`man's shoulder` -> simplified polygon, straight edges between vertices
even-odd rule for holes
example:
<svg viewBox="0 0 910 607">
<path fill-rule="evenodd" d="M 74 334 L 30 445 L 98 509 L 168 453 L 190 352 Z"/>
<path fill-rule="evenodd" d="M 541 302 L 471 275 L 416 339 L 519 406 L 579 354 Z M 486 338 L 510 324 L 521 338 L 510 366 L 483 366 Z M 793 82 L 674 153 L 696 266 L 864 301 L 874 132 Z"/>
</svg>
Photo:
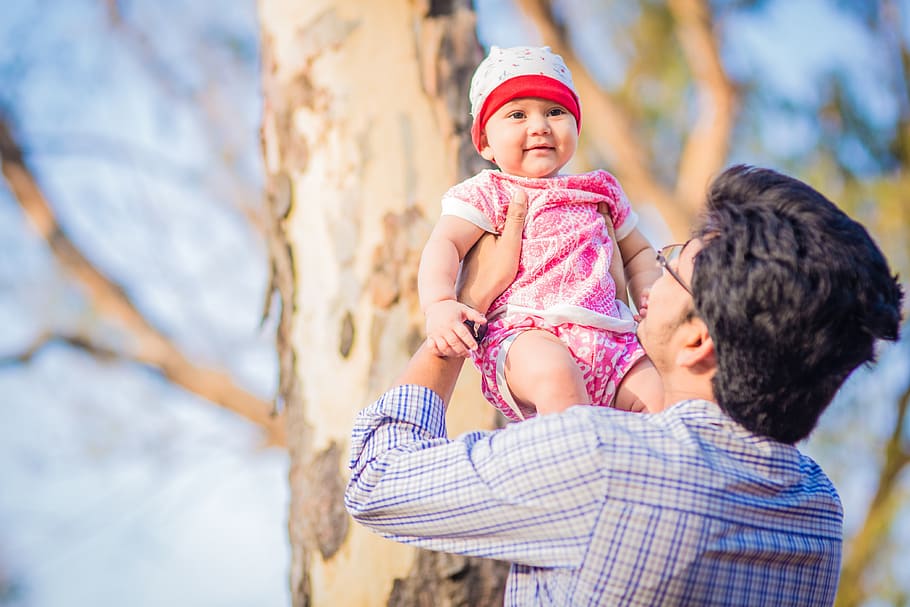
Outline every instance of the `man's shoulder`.
<svg viewBox="0 0 910 607">
<path fill-rule="evenodd" d="M 635 444 L 640 445 L 664 433 L 664 429 L 672 418 L 687 415 L 684 408 L 658 414 L 634 413 L 604 406 L 578 405 L 569 409 L 561 414 L 564 423 L 569 426 L 596 436 L 601 444 L 616 447 L 626 444 Z"/>
<path fill-rule="evenodd" d="M 657 413 L 635 413 L 604 407 L 586 405 L 573 407 L 564 413 L 566 423 L 597 437 L 597 441 L 611 452 L 624 450 L 630 453 L 648 454 L 662 459 L 664 454 L 679 454 L 688 453 L 697 458 L 699 453 L 713 442 L 724 443 L 736 442 L 739 426 L 715 404 L 704 400 L 685 400 Z"/>
</svg>

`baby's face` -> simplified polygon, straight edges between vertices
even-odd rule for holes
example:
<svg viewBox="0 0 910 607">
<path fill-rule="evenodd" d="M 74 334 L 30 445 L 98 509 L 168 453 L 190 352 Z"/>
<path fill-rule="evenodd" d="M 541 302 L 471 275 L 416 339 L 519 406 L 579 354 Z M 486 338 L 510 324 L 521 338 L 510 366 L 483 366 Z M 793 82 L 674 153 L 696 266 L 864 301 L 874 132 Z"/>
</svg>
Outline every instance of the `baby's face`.
<svg viewBox="0 0 910 607">
<path fill-rule="evenodd" d="M 521 177 L 554 177 L 571 160 L 577 148 L 578 132 L 575 118 L 565 107 L 555 102 L 540 98 L 527 97 L 514 99 L 501 106 L 488 120 L 481 138 L 481 155 L 498 166 L 504 172 Z"/>
</svg>

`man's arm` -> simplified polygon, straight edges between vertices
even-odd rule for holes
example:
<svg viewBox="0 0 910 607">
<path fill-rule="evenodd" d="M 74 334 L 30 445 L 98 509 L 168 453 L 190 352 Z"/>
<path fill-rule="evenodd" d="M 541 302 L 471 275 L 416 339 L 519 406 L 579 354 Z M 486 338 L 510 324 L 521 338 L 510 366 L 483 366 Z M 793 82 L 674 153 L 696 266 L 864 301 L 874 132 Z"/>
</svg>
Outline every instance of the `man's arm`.
<svg viewBox="0 0 910 607">
<path fill-rule="evenodd" d="M 397 386 L 359 414 L 352 436 L 351 478 L 345 493 L 345 506 L 355 521 L 393 540 L 430 549 L 544 567 L 577 567 L 584 557 L 591 530 L 602 513 L 604 499 L 609 495 L 604 459 L 600 456 L 601 440 L 589 414 L 600 408 L 578 407 L 559 415 L 545 416 L 499 430 L 467 433 L 453 440 L 445 437 L 444 411 L 438 396 L 416 385 Z"/>
<path fill-rule="evenodd" d="M 418 270 L 418 291 L 421 308 L 424 313 L 427 343 L 432 354 L 448 357 L 463 357 L 478 346 L 474 337 L 465 325 L 464 321 L 481 322 L 483 318 L 470 307 L 457 301 L 455 285 L 461 260 L 484 232 L 477 226 L 462 218 L 444 214 L 437 222 L 422 252 Z"/>
<path fill-rule="evenodd" d="M 500 236 L 485 233 L 466 257 L 459 279 L 459 300 L 480 313 L 485 313 L 492 302 L 513 280 L 517 271 L 523 227 L 527 213 L 527 195 L 520 189 L 510 203 L 503 231 Z M 392 386 L 414 384 L 428 388 L 440 396 L 444 404 L 448 404 L 464 360 L 462 357 L 438 357 L 425 342 L 413 356 L 402 373 Z"/>
<path fill-rule="evenodd" d="M 393 384 L 393 388 L 400 386 L 412 384 L 425 387 L 437 394 L 442 399 L 444 407 L 448 406 L 465 358 L 460 356 L 448 357 L 441 357 L 434 353 L 432 347 L 425 341 L 418 349 L 408 362 L 406 367 Z"/>
<path fill-rule="evenodd" d="M 430 305 L 439 301 L 456 299 L 455 284 L 460 261 L 484 232 L 478 227 L 464 219 L 450 215 L 443 215 L 433 229 L 422 251 L 418 269 L 418 292 L 421 308 L 425 312 Z"/>
<path fill-rule="evenodd" d="M 523 232 L 528 210 L 527 193 L 519 188 L 511 197 L 502 234 L 498 236 L 486 233 L 470 250 L 463 261 L 457 284 L 459 300 L 480 312 L 485 314 L 492 303 L 514 280 L 518 270 Z"/>
</svg>

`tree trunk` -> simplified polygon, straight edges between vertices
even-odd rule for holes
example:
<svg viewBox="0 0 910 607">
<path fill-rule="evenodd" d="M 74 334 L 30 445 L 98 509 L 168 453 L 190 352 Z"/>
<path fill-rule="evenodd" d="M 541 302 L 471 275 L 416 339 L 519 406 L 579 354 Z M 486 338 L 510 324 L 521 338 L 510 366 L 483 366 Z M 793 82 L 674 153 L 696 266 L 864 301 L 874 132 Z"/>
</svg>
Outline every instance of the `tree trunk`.
<svg viewBox="0 0 910 607">
<path fill-rule="evenodd" d="M 269 235 L 274 287 L 282 305 L 277 339 L 280 358 L 280 396 L 287 410 L 291 494 L 289 528 L 292 556 L 290 579 L 293 605 L 501 605 L 505 566 L 497 563 L 423 552 L 383 539 L 350 522 L 341 502 L 347 477 L 348 435 L 356 412 L 385 389 L 423 338 L 423 321 L 417 300 L 416 277 L 419 254 L 437 214 L 444 189 L 479 168 L 469 140 L 467 88 L 472 71 L 483 55 L 475 34 L 475 16 L 467 0 L 444 2 L 329 0 L 260 0 L 259 7 L 262 35 L 264 101 L 262 142 L 272 223 Z M 493 409 L 481 402 L 476 375 L 465 374 L 451 412 L 468 419 L 450 419 L 450 432 L 491 423 Z"/>
</svg>

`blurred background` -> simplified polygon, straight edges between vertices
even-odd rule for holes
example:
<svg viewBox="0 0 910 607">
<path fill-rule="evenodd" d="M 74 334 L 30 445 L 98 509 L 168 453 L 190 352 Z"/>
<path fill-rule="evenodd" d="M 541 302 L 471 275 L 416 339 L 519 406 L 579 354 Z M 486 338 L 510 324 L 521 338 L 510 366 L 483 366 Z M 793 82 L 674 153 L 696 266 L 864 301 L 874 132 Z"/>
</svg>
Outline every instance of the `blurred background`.
<svg viewBox="0 0 910 607">
<path fill-rule="evenodd" d="M 259 130 L 261 111 L 259 24 L 253 0 L 5 0 L 0 30 L 0 414 L 0 604 L 32 607 L 107 605 L 288 605 L 288 465 L 280 421 L 269 416 L 277 390 L 276 319 L 271 291 Z M 868 226 L 906 286 L 910 268 L 910 92 L 910 0 L 717 0 L 707 3 L 720 60 L 740 96 L 727 159 L 775 167 L 807 180 Z M 910 388 L 910 348 L 905 329 L 903 342 L 881 350 L 879 364 L 856 373 L 805 447 L 836 481 L 846 509 L 852 605 L 910 605 L 910 563 L 900 548 L 910 545 L 910 431 L 906 417 Z M 656 180 L 676 174 L 681 136 L 696 118 L 681 111 L 689 76 L 665 50 L 674 30 L 664 1 L 554 0 L 535 13 L 526 2 L 475 0 L 478 34 L 482 45 L 539 44 L 544 27 L 557 27 L 600 88 L 635 110 L 636 123 L 655 151 L 650 166 Z M 672 221 L 644 202 L 639 210 L 656 245 L 673 231 Z M 597 166 L 620 161 L 606 155 Z"/>
</svg>

